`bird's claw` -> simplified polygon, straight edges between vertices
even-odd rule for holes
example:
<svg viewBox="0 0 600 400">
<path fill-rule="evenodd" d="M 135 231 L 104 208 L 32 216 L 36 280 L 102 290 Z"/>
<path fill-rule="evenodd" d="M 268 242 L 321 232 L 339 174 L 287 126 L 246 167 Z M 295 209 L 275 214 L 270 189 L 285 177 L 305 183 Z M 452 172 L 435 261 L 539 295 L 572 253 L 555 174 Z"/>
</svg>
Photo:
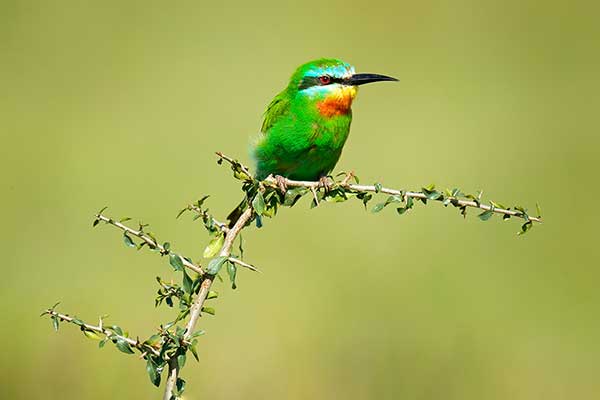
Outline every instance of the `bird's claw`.
<svg viewBox="0 0 600 400">
<path fill-rule="evenodd" d="M 277 185 L 282 193 L 283 194 L 285 195 L 287 191 L 287 187 L 286 178 L 280 175 L 275 175 L 274 177 L 276 181 Z"/>
<path fill-rule="evenodd" d="M 318 188 L 320 189 L 322 188 L 326 194 L 327 193 L 333 188 L 333 182 L 326 176 L 322 176 L 324 177 L 319 178 L 318 184 Z"/>
</svg>

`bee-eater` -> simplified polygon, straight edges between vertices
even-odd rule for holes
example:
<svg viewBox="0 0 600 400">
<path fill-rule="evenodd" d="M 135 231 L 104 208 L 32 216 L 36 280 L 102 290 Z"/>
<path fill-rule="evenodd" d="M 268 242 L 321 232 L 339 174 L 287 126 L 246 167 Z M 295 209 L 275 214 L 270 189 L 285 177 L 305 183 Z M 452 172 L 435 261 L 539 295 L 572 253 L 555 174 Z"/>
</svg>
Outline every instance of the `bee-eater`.
<svg viewBox="0 0 600 400">
<path fill-rule="evenodd" d="M 340 60 L 323 58 L 303 64 L 293 74 L 287 87 L 273 99 L 266 110 L 261 132 L 251 147 L 251 153 L 255 163 L 256 178 L 262 180 L 270 174 L 296 180 L 318 180 L 332 171 L 341 155 L 342 149 L 348 136 L 352 117 L 351 105 L 357 93 L 358 85 L 380 81 L 398 81 L 390 76 L 374 74 L 355 74 L 354 67 Z"/>
<path fill-rule="evenodd" d="M 307 180 L 314 181 L 324 179 L 332 171 L 340 157 L 344 145 L 348 136 L 352 117 L 351 105 L 357 93 L 358 86 L 368 83 L 382 81 L 398 81 L 394 77 L 375 74 L 356 74 L 353 66 L 340 60 L 323 58 L 300 65 L 293 74 L 286 88 L 275 97 L 268 106 L 264 116 L 261 132 L 251 146 L 251 155 L 255 163 L 256 178 L 261 180 L 272 174 L 276 178 L 284 177 L 295 180 Z M 228 217 L 232 225 L 236 221 L 245 205 L 245 200 Z"/>
</svg>

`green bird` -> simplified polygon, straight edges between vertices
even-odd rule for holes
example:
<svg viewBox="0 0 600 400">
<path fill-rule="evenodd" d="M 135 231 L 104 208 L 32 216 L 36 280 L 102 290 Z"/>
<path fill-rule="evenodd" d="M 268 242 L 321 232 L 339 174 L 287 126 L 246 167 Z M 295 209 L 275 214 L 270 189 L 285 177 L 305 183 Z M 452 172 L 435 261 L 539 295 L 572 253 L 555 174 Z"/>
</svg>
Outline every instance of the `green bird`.
<svg viewBox="0 0 600 400">
<path fill-rule="evenodd" d="M 356 74 L 354 68 L 349 64 L 340 60 L 323 58 L 305 63 L 295 70 L 286 88 L 273 99 L 267 108 L 260 133 L 251 145 L 251 156 L 255 164 L 255 178 L 262 180 L 271 175 L 277 178 L 282 177 L 294 180 L 323 180 L 332 171 L 340 157 L 344 145 L 349 134 L 352 117 L 351 105 L 357 93 L 358 86 L 368 83 L 383 81 L 397 81 L 397 78 L 376 74 Z M 234 224 L 245 205 L 244 201 L 228 218 Z"/>
</svg>

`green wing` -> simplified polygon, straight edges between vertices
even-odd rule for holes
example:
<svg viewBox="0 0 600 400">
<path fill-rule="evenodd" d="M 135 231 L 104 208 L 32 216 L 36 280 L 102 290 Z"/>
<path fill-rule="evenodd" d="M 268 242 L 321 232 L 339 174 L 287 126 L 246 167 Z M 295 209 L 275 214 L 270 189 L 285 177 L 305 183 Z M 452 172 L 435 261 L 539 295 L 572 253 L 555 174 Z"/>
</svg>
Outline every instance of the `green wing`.
<svg viewBox="0 0 600 400">
<path fill-rule="evenodd" d="M 290 103 L 289 94 L 284 91 L 276 96 L 271 102 L 267 108 L 262 125 L 261 130 L 262 133 L 266 134 L 273 125 L 283 116 L 288 113 L 290 107 Z"/>
</svg>

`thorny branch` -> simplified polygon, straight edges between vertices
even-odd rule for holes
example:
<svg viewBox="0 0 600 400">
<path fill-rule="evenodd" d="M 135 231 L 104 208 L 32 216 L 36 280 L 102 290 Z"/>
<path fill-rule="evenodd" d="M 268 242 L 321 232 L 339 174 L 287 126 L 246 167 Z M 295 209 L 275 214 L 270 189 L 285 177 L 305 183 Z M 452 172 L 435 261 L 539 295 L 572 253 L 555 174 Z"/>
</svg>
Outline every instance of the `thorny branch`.
<svg viewBox="0 0 600 400">
<path fill-rule="evenodd" d="M 238 218 L 227 224 L 216 219 L 203 206 L 206 196 L 182 209 L 177 217 L 188 211 L 194 213 L 194 220 L 200 218 L 212 239 L 204 251 L 204 257 L 212 260 L 203 268 L 189 258 L 173 252 L 168 242 L 160 243 L 152 233 L 144 230 L 147 225 L 140 224 L 137 230 L 123 224 L 130 218 L 116 220 L 103 214 L 104 209 L 96 214 L 93 226 L 103 222 L 123 231 L 123 240 L 127 246 L 139 249 L 145 247 L 169 258 L 169 264 L 183 275 L 183 284 L 168 283 L 157 277 L 160 288 L 156 302 L 157 307 L 164 301 L 173 308 L 173 298 L 178 299 L 180 312 L 176 319 L 160 327 L 158 333 L 143 341 L 132 339 L 117 326 L 104 327 L 102 318 L 97 326 L 86 323 L 74 317 L 55 311 L 56 305 L 44 311 L 43 315 L 49 315 L 55 328 L 62 322 L 77 324 L 86 336 L 101 341 L 100 348 L 108 341 L 112 341 L 120 351 L 131 354 L 135 348 L 147 362 L 147 369 L 151 382 L 159 387 L 163 370 L 168 370 L 163 399 L 168 400 L 178 399 L 185 389 L 185 381 L 179 377 L 188 350 L 198 359 L 196 348 L 197 339 L 204 331 L 195 331 L 199 319 L 203 313 L 215 314 L 213 308 L 205 306 L 206 301 L 218 296 L 211 288 L 221 269 L 225 266 L 234 289 L 237 266 L 256 271 L 256 267 L 242 260 L 243 253 L 240 232 L 254 220 L 260 228 L 262 217 L 273 217 L 281 206 L 292 206 L 303 196 L 309 193 L 313 196 L 313 206 L 319 205 L 320 201 L 344 202 L 352 197 L 358 198 L 366 206 L 376 193 L 389 195 L 385 202 L 374 205 L 372 212 L 379 212 L 388 205 L 395 204 L 400 215 L 413 208 L 413 198 L 425 204 L 429 201 L 439 201 L 445 206 L 450 205 L 459 209 L 464 217 L 468 207 L 484 211 L 477 216 L 482 220 L 487 220 L 494 214 L 501 214 L 504 219 L 515 217 L 525 220 L 520 233 L 525 233 L 532 227 L 534 222 L 542 223 L 539 208 L 537 217 L 530 216 L 523 207 L 507 207 L 495 202 L 483 203 L 481 191 L 476 195 L 462 193 L 459 189 L 439 191 L 432 184 L 417 191 L 409 191 L 387 188 L 378 183 L 371 185 L 361 185 L 358 178 L 352 172 L 338 174 L 342 179 L 329 178 L 318 181 L 300 181 L 271 176 L 262 181 L 256 180 L 248 168 L 236 160 L 221 153 L 217 153 L 219 165 L 224 161 L 230 165 L 235 178 L 241 181 L 245 196 L 237 211 Z M 233 244 L 239 237 L 240 243 L 240 257 L 232 254 Z M 197 274 L 195 278 L 186 274 L 186 268 Z M 175 324 L 188 318 L 184 328 Z"/>
<path fill-rule="evenodd" d="M 391 196 L 383 203 L 377 204 L 372 211 L 377 212 L 390 204 L 404 202 L 407 206 L 398 208 L 398 212 L 402 214 L 413 206 L 413 199 L 417 199 L 426 204 L 428 200 L 443 202 L 444 207 L 450 205 L 460 209 L 462 215 L 466 217 L 466 208 L 480 209 L 484 212 L 478 216 L 483 220 L 489 219 L 493 213 L 503 215 L 504 220 L 513 217 L 524 219 L 525 223 L 520 233 L 524 233 L 532 227 L 533 222 L 542 223 L 539 207 L 537 207 L 538 216 L 530 216 L 523 207 L 517 206 L 512 209 L 490 200 L 490 205 L 482 203 L 482 191 L 476 195 L 463 193 L 458 189 L 439 191 L 435 189 L 435 185 L 424 186 L 421 191 L 410 191 L 387 188 L 378 183 L 373 185 L 361 185 L 353 172 L 337 174 L 344 178 L 338 181 L 327 178 L 328 184 L 324 186 L 323 181 L 298 181 L 279 176 L 270 176 L 262 182 L 257 182 L 246 167 L 238 161 L 217 151 L 219 164 L 224 160 L 230 164 L 236 178 L 244 181 L 248 184 L 267 186 L 274 190 L 285 192 L 286 188 L 306 188 L 311 192 L 314 200 L 313 205 L 318 205 L 319 201 L 317 191 L 323 189 L 321 198 L 326 200 L 336 198 L 345 200 L 350 196 L 357 196 L 366 205 L 371 198 L 372 194 L 386 194 Z M 349 183 L 353 179 L 357 183 Z"/>
<path fill-rule="evenodd" d="M 407 198 L 413 198 L 423 200 L 437 200 L 442 201 L 446 200 L 450 203 L 460 207 L 462 206 L 483 209 L 482 210 L 514 217 L 525 218 L 522 211 L 506 209 L 492 205 L 487 205 L 475 200 L 465 200 L 451 195 L 445 196 L 440 193 L 438 198 L 433 198 L 425 192 L 419 192 L 405 191 L 383 187 L 378 187 L 374 185 L 367 185 L 351 184 L 346 181 L 342 181 L 337 185 L 344 189 L 359 193 L 364 193 L 368 192 L 375 193 L 382 193 L 392 195 L 401 196 L 405 202 Z M 305 181 L 297 181 L 284 178 L 283 181 L 287 187 L 303 187 L 311 189 L 319 189 L 321 182 Z M 541 217 L 526 216 L 531 221 L 542 223 Z M 278 183 L 275 178 L 269 177 L 267 182 L 275 187 Z"/>
<path fill-rule="evenodd" d="M 80 326 L 81 330 L 89 336 L 91 336 L 88 332 L 93 332 L 101 334 L 110 340 L 122 341 L 135 348 L 139 349 L 143 352 L 148 352 L 159 356 L 159 351 L 154 347 L 138 340 L 134 340 L 128 337 L 116 333 L 114 328 L 108 329 L 104 327 L 101 318 L 98 326 L 91 325 L 65 314 L 58 313 L 52 308 L 45 310 L 44 315 L 46 314 L 58 320 L 74 324 Z M 96 337 L 90 337 L 96 339 Z"/>
<path fill-rule="evenodd" d="M 144 233 L 142 229 L 136 230 L 128 227 L 122 223 L 104 215 L 101 212 L 96 215 L 95 226 L 99 220 L 123 230 L 127 234 L 134 236 L 140 239 L 152 249 L 158 249 L 161 255 L 169 254 L 170 250 L 162 245 L 155 239 L 148 234 Z M 200 266 L 191 262 L 184 257 L 180 257 L 182 263 L 186 267 L 200 274 L 204 274 L 204 272 Z"/>
<path fill-rule="evenodd" d="M 188 340 L 200 316 L 203 306 L 214 280 L 214 275 L 207 274 L 204 278 L 200 287 L 200 291 L 191 307 L 189 319 L 186 328 L 184 339 Z M 218 257 L 225 259 L 230 259 L 231 249 L 238 235 L 252 216 L 253 210 L 249 207 L 242 215 L 234 226 L 226 233 L 224 243 L 219 253 Z M 169 363 L 169 377 L 166 386 L 164 399 L 170 399 L 171 395 L 170 391 L 174 387 L 178 374 L 178 369 L 176 364 Z"/>
</svg>

